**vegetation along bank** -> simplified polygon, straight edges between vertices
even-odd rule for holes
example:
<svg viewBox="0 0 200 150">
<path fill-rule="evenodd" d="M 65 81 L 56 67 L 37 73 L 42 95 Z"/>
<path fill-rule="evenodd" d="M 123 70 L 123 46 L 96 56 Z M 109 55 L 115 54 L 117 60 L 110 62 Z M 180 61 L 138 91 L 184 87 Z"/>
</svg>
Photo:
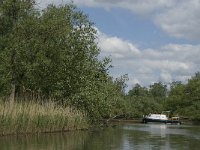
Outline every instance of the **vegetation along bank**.
<svg viewBox="0 0 200 150">
<path fill-rule="evenodd" d="M 69 129 L 84 128 L 92 124 L 98 124 L 99 120 L 112 118 L 115 116 L 122 116 L 127 119 L 136 118 L 141 118 L 144 114 L 160 112 L 163 110 L 170 110 L 175 114 L 194 120 L 200 120 L 200 74 L 196 73 L 185 85 L 178 81 L 172 83 L 170 88 L 161 82 L 155 83 L 147 88 L 137 84 L 127 93 L 125 89 L 128 76 L 124 75 L 115 79 L 108 73 L 111 66 L 111 61 L 109 57 L 99 59 L 100 50 L 97 44 L 97 32 L 93 24 L 84 13 L 72 4 L 62 5 L 58 6 L 50 5 L 46 8 L 42 10 L 37 8 L 37 3 L 33 0 L 0 0 L 0 108 L 0 135 L 6 134 L 32 132 L 45 132 Z"/>
</svg>

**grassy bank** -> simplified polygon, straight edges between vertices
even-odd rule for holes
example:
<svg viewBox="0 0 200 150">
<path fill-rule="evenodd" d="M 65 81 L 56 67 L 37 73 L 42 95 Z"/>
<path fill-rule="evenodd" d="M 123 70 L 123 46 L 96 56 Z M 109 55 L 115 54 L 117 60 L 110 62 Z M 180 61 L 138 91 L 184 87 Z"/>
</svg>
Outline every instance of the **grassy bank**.
<svg viewBox="0 0 200 150">
<path fill-rule="evenodd" d="M 35 102 L 25 102 L 5 103 L 0 101 L 0 135 L 16 134 L 31 133 L 49 132 L 62 131 L 72 130 L 79 129 L 87 128 L 88 127 L 87 116 L 82 113 L 69 107 L 65 107 L 58 106 L 54 103 L 53 102 L 49 102 L 44 104 L 39 104 Z"/>
</svg>

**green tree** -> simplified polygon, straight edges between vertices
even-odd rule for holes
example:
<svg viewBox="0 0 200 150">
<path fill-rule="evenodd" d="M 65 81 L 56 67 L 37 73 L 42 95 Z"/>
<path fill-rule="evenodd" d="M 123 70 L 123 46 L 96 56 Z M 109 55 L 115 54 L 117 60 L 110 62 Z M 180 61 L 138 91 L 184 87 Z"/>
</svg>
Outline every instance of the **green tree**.
<svg viewBox="0 0 200 150">
<path fill-rule="evenodd" d="M 0 59 L 1 57 L 0 66 L 0 87 L 2 90 L 1 94 L 2 93 L 7 93 L 11 92 L 11 99 L 13 102 L 15 95 L 16 89 L 16 85 L 20 82 L 19 80 L 22 75 L 21 72 L 22 69 L 19 62 L 20 62 L 19 52 L 20 50 L 18 44 L 18 43 L 20 39 L 18 35 L 18 28 L 23 20 L 29 15 L 29 12 L 32 12 L 34 1 L 30 0 L 1 0 L 0 3 L 1 3 L 0 8 L 0 44 Z M 12 89 L 9 92 L 8 89 Z"/>
<path fill-rule="evenodd" d="M 129 96 L 145 96 L 143 97 L 147 96 L 150 96 L 149 93 L 148 89 L 145 87 L 140 86 L 142 85 L 136 84 L 134 88 L 131 89 L 128 93 Z"/>
<path fill-rule="evenodd" d="M 159 102 L 163 102 L 165 99 L 167 95 L 167 85 L 164 84 L 160 82 L 159 83 L 155 83 L 152 85 L 150 85 L 150 89 L 149 90 L 152 95 L 156 101 L 157 100 Z"/>
<path fill-rule="evenodd" d="M 91 119 L 94 120 L 104 117 L 111 117 L 125 112 L 125 107 L 123 102 L 124 96 L 126 76 L 123 76 L 114 80 L 109 75 L 108 71 L 110 67 L 110 59 L 106 58 L 101 61 L 97 59 L 100 51 L 95 40 L 96 40 L 96 31 L 93 27 L 93 24 L 84 13 L 78 10 L 74 5 L 70 4 L 62 6 L 58 6 L 50 5 L 45 9 L 41 11 L 35 9 L 33 1 L 15 1 L 10 0 L 4 2 L 1 8 L 1 17 L 0 28 L 2 28 L 1 34 L 0 55 L 1 59 L 0 68 L 0 93 L 5 96 L 9 95 L 9 93 L 14 93 L 13 96 L 20 99 L 32 100 L 38 100 L 51 99 L 56 101 L 60 104 L 67 105 L 65 104 L 72 105 L 86 112 Z M 20 13 L 13 18 L 9 15 L 5 15 L 8 9 L 8 7 L 15 12 L 15 6 Z M 12 20 L 8 31 L 7 28 L 7 20 Z M 31 4 L 26 7 L 22 7 L 22 4 L 27 4 Z M 12 92 L 10 90 L 12 86 Z"/>
<path fill-rule="evenodd" d="M 184 86 L 181 82 L 175 81 L 177 82 L 172 82 L 170 88 L 169 94 L 166 101 L 166 110 L 170 110 L 173 113 L 178 113 L 178 111 L 182 106 L 183 101 L 184 103 L 185 89 L 185 84 Z"/>
<path fill-rule="evenodd" d="M 196 73 L 192 78 L 188 80 L 188 83 L 184 85 L 179 82 L 175 82 L 171 84 L 171 89 L 169 93 L 169 95 L 166 102 L 166 108 L 172 110 L 173 113 L 177 113 L 183 117 L 187 117 L 193 120 L 200 120 L 200 93 L 200 74 L 198 73 Z"/>
<path fill-rule="evenodd" d="M 159 113 L 161 112 L 163 108 L 162 103 L 160 103 L 156 100 L 155 99 L 150 92 L 148 88 L 140 86 L 139 84 L 136 84 L 135 87 L 134 87 L 128 92 L 127 99 L 129 103 L 128 109 L 129 111 L 129 116 L 132 117 L 137 117 L 141 118 L 144 115 L 146 115 L 150 113 Z"/>
<path fill-rule="evenodd" d="M 181 104 L 181 109 L 180 107 L 179 112 L 183 115 L 188 117 L 194 120 L 200 120 L 200 73 L 198 72 L 189 80 L 187 86 L 186 84 L 184 94 L 184 99 L 182 103 Z"/>
<path fill-rule="evenodd" d="M 126 82 L 129 80 L 128 77 L 128 75 L 126 74 L 124 75 L 123 75 L 118 78 L 116 78 L 114 82 L 116 86 L 117 86 L 119 91 L 121 91 L 121 93 L 125 93 L 125 90 L 127 86 Z"/>
</svg>

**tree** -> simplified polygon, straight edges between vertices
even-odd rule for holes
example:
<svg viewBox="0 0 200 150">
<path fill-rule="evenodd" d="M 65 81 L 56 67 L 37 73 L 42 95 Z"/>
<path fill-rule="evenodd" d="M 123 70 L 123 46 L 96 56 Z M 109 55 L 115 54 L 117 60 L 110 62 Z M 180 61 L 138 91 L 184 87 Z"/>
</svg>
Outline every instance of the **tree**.
<svg viewBox="0 0 200 150">
<path fill-rule="evenodd" d="M 175 82 L 171 84 L 171 89 L 169 93 L 169 97 L 167 99 L 166 103 L 166 107 L 171 110 L 172 110 L 173 113 L 177 113 L 184 117 L 187 117 L 193 120 L 200 120 L 200 93 L 200 74 L 198 73 L 196 73 L 192 78 L 188 80 L 188 83 L 184 85 L 179 82 Z"/>
<path fill-rule="evenodd" d="M 126 74 L 124 75 L 120 76 L 122 77 L 116 78 L 114 82 L 116 86 L 117 86 L 119 91 L 121 91 L 121 93 L 125 93 L 125 89 L 127 86 L 126 82 L 129 80 L 128 77 L 128 75 Z"/>
<path fill-rule="evenodd" d="M 136 97 L 141 96 L 145 96 L 143 97 L 147 96 L 150 96 L 149 93 L 148 89 L 145 87 L 140 86 L 142 85 L 136 84 L 135 87 L 132 88 L 128 93 L 129 96 L 138 96 Z"/>
<path fill-rule="evenodd" d="M 191 102 L 196 101 L 200 101 L 200 74 L 199 72 L 197 73 L 189 80 L 185 90 L 186 98 L 187 100 Z"/>
<path fill-rule="evenodd" d="M 8 75 L 8 82 L 12 85 L 15 92 L 20 93 L 23 88 L 36 92 L 41 91 L 44 95 L 53 96 L 57 95 L 62 90 L 63 95 L 67 96 L 79 90 L 81 86 L 85 86 L 86 82 L 82 81 L 87 78 L 93 80 L 95 73 L 99 66 L 97 58 L 99 51 L 94 40 L 96 31 L 92 28 L 92 24 L 82 12 L 76 11 L 75 6 L 69 5 L 63 6 L 58 8 L 52 5 L 51 5 L 41 14 L 38 12 L 33 13 L 32 10 L 27 10 L 28 17 L 17 15 L 15 17 L 11 16 L 11 19 L 14 18 L 13 28 L 8 35 L 3 37 L 2 40 L 8 40 L 7 45 L 1 46 L 2 70 L 2 77 Z M 5 2 L 4 6 L 17 7 L 16 9 L 20 12 L 22 11 L 20 6 L 27 1 L 9 1 L 10 3 Z M 10 16 L 5 16 L 5 18 L 9 18 Z M 17 8 L 19 4 L 19 10 Z M 84 85 L 80 84 L 84 82 Z"/>
<path fill-rule="evenodd" d="M 137 117 L 141 118 L 144 115 L 146 115 L 150 113 L 159 113 L 161 112 L 163 108 L 162 103 L 160 103 L 156 100 L 155 99 L 151 94 L 149 90 L 145 87 L 143 87 L 138 84 L 136 84 L 128 93 L 127 97 L 129 104 L 129 116 L 133 117 Z"/>
<path fill-rule="evenodd" d="M 178 111 L 182 106 L 183 101 L 184 103 L 185 89 L 185 85 L 184 85 L 180 82 L 176 81 L 178 82 L 172 82 L 170 87 L 169 96 L 167 97 L 166 104 L 166 110 L 169 110 L 173 113 L 171 114 L 175 113 L 178 113 Z"/>
<path fill-rule="evenodd" d="M 194 120 L 200 120 L 200 73 L 198 72 L 189 80 L 187 86 L 186 84 L 185 89 L 184 93 L 185 93 L 183 101 L 181 104 L 181 109 L 180 107 L 179 112 L 183 115 L 188 117 Z"/>
<path fill-rule="evenodd" d="M 93 24 L 84 13 L 78 10 L 74 5 L 70 4 L 62 6 L 58 6 L 50 5 L 45 9 L 41 11 L 35 9 L 33 1 L 15 1 L 10 0 L 4 2 L 1 8 L 1 17 L 0 28 L 6 30 L 1 32 L 1 36 L 0 40 L 5 42 L 0 42 L 0 57 L 2 58 L 0 61 L 0 91 L 1 95 L 6 96 L 12 93 L 13 98 L 29 100 L 34 100 L 41 101 L 49 99 L 56 101 L 58 104 L 67 105 L 71 105 L 85 111 L 92 120 L 104 117 L 110 117 L 124 112 L 123 96 L 124 96 L 126 76 L 119 78 L 114 81 L 109 75 L 108 71 L 110 66 L 110 59 L 106 58 L 101 61 L 97 59 L 100 52 L 96 42 L 96 31 L 93 27 Z M 16 6 L 18 12 L 14 20 L 11 15 L 6 15 L 7 9 L 6 7 L 10 7 L 11 13 Z M 9 30 L 7 30 L 7 20 L 11 21 Z M 21 7 L 22 4 L 31 4 L 26 7 Z M 10 87 L 12 87 L 12 92 L 10 91 Z"/>
<path fill-rule="evenodd" d="M 165 100 L 167 93 L 167 85 L 165 85 L 160 82 L 159 83 L 155 83 L 152 85 L 150 85 L 150 92 L 154 98 L 155 99 L 158 101 L 163 102 L 161 101 Z"/>
<path fill-rule="evenodd" d="M 30 0 L 1 0 L 0 11 L 0 37 L 1 35 L 0 42 L 0 59 L 1 57 L 0 66 L 0 76 L 1 80 L 0 85 L 3 90 L 3 91 L 7 92 L 7 91 L 11 86 L 11 95 L 10 97 L 11 101 L 14 101 L 16 89 L 16 85 L 18 84 L 21 74 L 19 73 L 21 69 L 19 64 L 17 63 L 20 61 L 18 55 L 18 49 L 17 45 L 20 39 L 19 40 L 18 33 L 18 27 L 23 20 L 23 19 L 27 17 L 31 11 L 34 5 L 34 1 Z M 9 85 L 6 83 L 10 83 Z"/>
</svg>

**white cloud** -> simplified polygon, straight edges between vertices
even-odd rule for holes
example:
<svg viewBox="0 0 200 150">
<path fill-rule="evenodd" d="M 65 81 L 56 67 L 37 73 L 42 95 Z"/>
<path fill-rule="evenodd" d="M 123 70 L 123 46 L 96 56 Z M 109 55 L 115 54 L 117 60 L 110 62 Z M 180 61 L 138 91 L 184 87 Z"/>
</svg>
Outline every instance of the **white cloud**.
<svg viewBox="0 0 200 150">
<path fill-rule="evenodd" d="M 139 80 L 133 77 L 134 78 L 129 78 L 129 85 L 128 86 L 132 87 L 136 84 L 141 84 Z"/>
<path fill-rule="evenodd" d="M 98 31 L 99 37 L 99 42 L 98 40 L 99 45 L 102 49 L 103 54 L 106 56 L 112 54 L 112 57 L 115 57 L 117 59 L 121 59 L 129 57 L 134 57 L 140 55 L 140 50 L 134 45 L 130 42 L 129 41 L 125 41 L 117 37 L 110 37 L 105 34 Z"/>
<path fill-rule="evenodd" d="M 129 9 L 129 10 L 142 14 L 152 13 L 157 10 L 164 9 L 168 8 L 169 7 L 173 6 L 176 1 L 177 0 L 122 0 L 86 0 L 74 0 L 74 3 L 80 6 L 97 7 L 102 7 L 109 10 L 110 9 L 114 7 Z"/>
<path fill-rule="evenodd" d="M 132 43 L 124 40 L 117 37 L 111 37 L 107 35 L 102 33 L 99 30 L 99 45 L 102 50 L 102 56 L 109 56 L 112 58 L 113 62 L 112 62 L 114 67 L 111 72 L 115 77 L 121 75 L 121 73 L 128 73 L 130 79 L 128 85 L 131 86 L 136 83 L 139 83 L 146 86 L 154 82 L 162 81 L 163 82 L 168 83 L 176 80 L 186 82 L 188 78 L 190 78 L 195 72 L 199 71 L 200 67 L 200 45 L 196 45 L 182 44 L 184 45 L 176 44 L 168 44 L 157 49 L 140 49 Z"/>
<path fill-rule="evenodd" d="M 172 82 L 172 77 L 170 73 L 164 72 L 160 74 L 160 79 L 158 80 L 164 81 L 162 82 L 168 83 Z"/>
<path fill-rule="evenodd" d="M 146 16 L 149 18 L 158 26 L 164 31 L 171 36 L 179 38 L 195 40 L 200 40 L 200 30 L 199 26 L 200 22 L 200 0 L 73 0 L 75 4 L 79 6 L 94 7 L 100 7 L 104 8 L 108 10 L 112 8 L 120 8 L 127 9 L 139 15 Z M 63 4 L 69 2 L 71 2 L 71 0 L 37 0 L 38 3 L 39 1 L 41 6 L 44 6 L 51 2 L 55 4 Z"/>
<path fill-rule="evenodd" d="M 184 0 L 183 1 L 178 3 L 171 8 L 160 14 L 159 13 L 155 15 L 154 19 L 155 23 L 159 26 L 166 32 L 170 35 L 179 38 L 190 39 L 199 40 L 200 38 L 200 31 L 199 27 L 200 21 L 200 1 L 198 0 L 192 0 L 188 1 Z"/>
</svg>

